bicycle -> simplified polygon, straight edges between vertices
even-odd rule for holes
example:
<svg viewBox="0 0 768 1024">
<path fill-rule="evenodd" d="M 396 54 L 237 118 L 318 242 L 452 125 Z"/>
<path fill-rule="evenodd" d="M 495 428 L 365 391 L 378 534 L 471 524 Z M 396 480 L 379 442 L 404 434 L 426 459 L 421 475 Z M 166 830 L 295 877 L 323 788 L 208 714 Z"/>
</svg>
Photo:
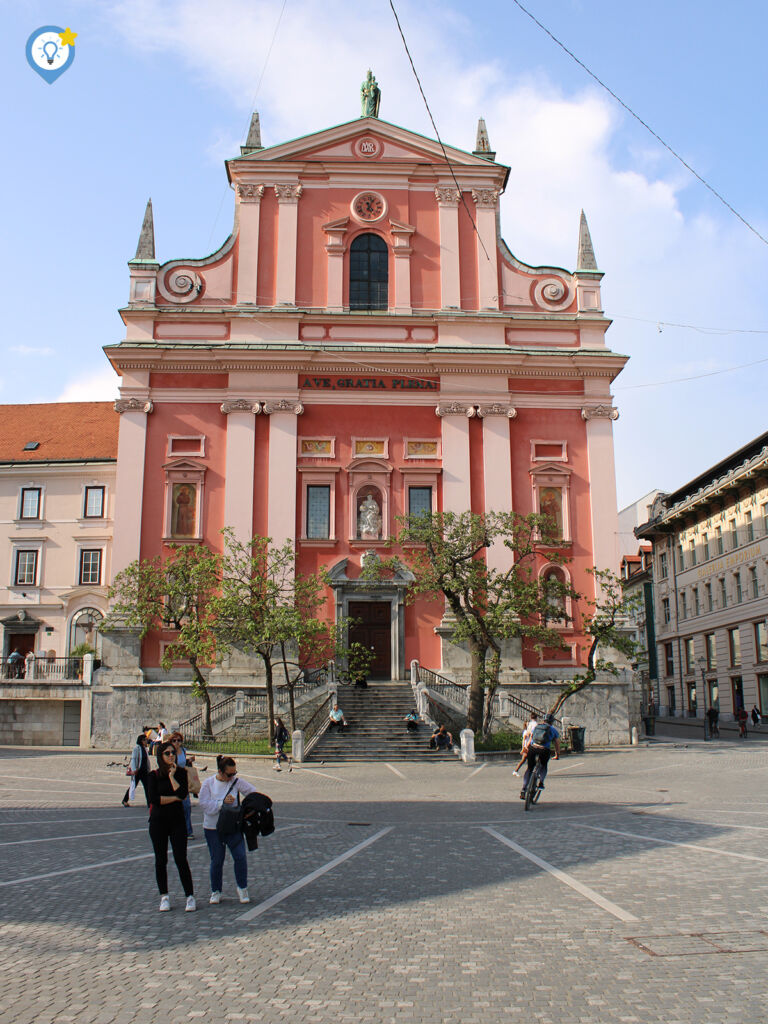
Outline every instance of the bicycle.
<svg viewBox="0 0 768 1024">
<path fill-rule="evenodd" d="M 525 789 L 524 811 L 528 811 L 532 805 L 538 802 L 543 788 L 540 784 L 542 764 L 541 764 L 540 753 L 537 752 L 533 769 L 530 775 L 529 781 Z"/>
</svg>

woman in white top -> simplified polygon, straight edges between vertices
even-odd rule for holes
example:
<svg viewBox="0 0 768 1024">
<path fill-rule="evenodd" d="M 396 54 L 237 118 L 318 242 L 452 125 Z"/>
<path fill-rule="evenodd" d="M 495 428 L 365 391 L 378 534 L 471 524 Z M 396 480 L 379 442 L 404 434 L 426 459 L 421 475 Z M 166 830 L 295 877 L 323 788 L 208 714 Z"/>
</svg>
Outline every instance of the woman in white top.
<svg viewBox="0 0 768 1024">
<path fill-rule="evenodd" d="M 218 772 L 204 781 L 199 796 L 199 805 L 203 813 L 204 833 L 210 854 L 211 904 L 218 904 L 221 900 L 223 879 L 223 866 L 228 846 L 233 860 L 237 892 L 240 903 L 250 902 L 247 886 L 247 860 L 245 842 L 242 832 L 221 836 L 217 830 L 218 815 L 224 804 L 230 805 L 239 802 L 239 797 L 257 791 L 253 785 L 237 777 L 236 763 L 233 758 L 219 755 L 217 759 Z"/>
<path fill-rule="evenodd" d="M 520 768 L 527 760 L 528 750 L 533 732 L 538 723 L 536 714 L 532 712 L 531 717 L 524 731 L 522 737 L 521 759 L 513 772 L 513 776 L 518 776 Z"/>
</svg>

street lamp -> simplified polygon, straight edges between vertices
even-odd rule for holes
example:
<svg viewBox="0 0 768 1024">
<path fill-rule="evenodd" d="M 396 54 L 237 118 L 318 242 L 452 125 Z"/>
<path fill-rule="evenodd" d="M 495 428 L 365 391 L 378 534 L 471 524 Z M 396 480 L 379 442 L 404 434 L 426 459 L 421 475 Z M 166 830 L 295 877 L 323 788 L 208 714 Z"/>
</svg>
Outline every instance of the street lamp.
<svg viewBox="0 0 768 1024">
<path fill-rule="evenodd" d="M 705 672 L 707 664 L 706 660 L 702 655 L 697 662 L 701 672 L 702 686 L 703 715 L 704 729 L 704 740 L 706 741 L 710 739 L 708 728 L 707 707 L 706 684 Z"/>
</svg>

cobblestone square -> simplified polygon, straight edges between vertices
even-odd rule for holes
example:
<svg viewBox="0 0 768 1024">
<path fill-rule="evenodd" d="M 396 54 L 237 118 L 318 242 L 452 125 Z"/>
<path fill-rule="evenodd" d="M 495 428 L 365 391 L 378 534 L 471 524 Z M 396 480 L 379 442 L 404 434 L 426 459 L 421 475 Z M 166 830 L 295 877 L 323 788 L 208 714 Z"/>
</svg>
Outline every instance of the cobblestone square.
<svg viewBox="0 0 768 1024">
<path fill-rule="evenodd" d="M 756 743 L 677 744 L 671 741 L 617 752 L 589 753 L 553 762 L 543 800 L 525 814 L 510 763 L 382 763 L 307 765 L 278 775 L 263 761 L 241 758 L 241 774 L 274 799 L 277 831 L 249 855 L 250 906 L 237 903 L 230 860 L 226 861 L 224 902 L 209 906 L 208 857 L 198 808 L 192 808 L 196 834 L 189 851 L 199 910 L 186 915 L 175 867 L 168 864 L 173 913 L 160 915 L 144 807 L 121 808 L 126 779 L 115 755 L 7 748 L 0 749 L 0 891 L 0 1019 L 6 1024 L 156 1020 L 265 1021 L 475 1022 L 522 1020 L 587 1024 L 764 1020 L 766 999 L 768 868 L 767 746 Z"/>
</svg>

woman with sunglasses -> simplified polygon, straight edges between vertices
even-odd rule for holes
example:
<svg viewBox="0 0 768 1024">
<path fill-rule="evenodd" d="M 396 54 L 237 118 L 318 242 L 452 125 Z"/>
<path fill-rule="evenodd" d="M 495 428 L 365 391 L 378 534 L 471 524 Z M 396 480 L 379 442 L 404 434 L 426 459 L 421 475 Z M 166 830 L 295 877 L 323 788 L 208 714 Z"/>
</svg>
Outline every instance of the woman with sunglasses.
<svg viewBox="0 0 768 1024">
<path fill-rule="evenodd" d="M 187 766 L 191 766 L 195 759 L 194 755 L 189 755 L 183 745 L 183 736 L 178 730 L 171 734 L 169 742 L 173 744 L 174 749 L 176 753 L 176 759 L 177 767 L 182 768 L 186 771 Z M 184 812 L 187 835 L 188 840 L 194 838 L 191 816 L 191 799 L 189 791 L 189 778 L 187 773 L 188 792 L 184 802 Z"/>
<path fill-rule="evenodd" d="M 150 805 L 149 834 L 154 848 L 156 880 L 161 897 L 159 911 L 167 911 L 171 909 L 168 890 L 167 866 L 169 841 L 186 899 L 185 911 L 196 911 L 191 872 L 187 859 L 187 832 L 184 811 L 184 801 L 188 794 L 187 775 L 185 770 L 177 767 L 176 752 L 172 743 L 166 742 L 160 745 L 157 755 L 158 768 L 149 774 L 148 785 Z"/>
<path fill-rule="evenodd" d="M 239 802 L 239 797 L 256 792 L 255 786 L 237 777 L 236 763 L 232 757 L 219 755 L 217 759 L 218 772 L 213 776 L 206 778 L 199 795 L 199 805 L 203 812 L 204 833 L 210 854 L 211 905 L 221 903 L 223 879 L 223 865 L 228 847 L 233 860 L 237 892 L 240 903 L 250 903 L 247 887 L 247 857 L 244 837 L 241 832 L 221 836 L 217 829 L 218 817 L 223 805 L 231 805 Z"/>
</svg>

